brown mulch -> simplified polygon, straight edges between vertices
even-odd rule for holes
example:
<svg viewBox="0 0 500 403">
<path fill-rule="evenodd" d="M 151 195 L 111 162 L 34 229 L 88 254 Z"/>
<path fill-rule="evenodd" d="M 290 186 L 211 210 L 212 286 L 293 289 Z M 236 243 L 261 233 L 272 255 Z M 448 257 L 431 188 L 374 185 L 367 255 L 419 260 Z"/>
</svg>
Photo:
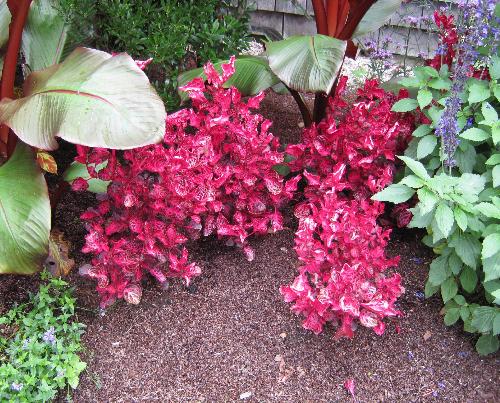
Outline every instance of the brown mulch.
<svg viewBox="0 0 500 403">
<path fill-rule="evenodd" d="M 401 254 L 401 262 L 397 270 L 404 278 L 406 292 L 399 303 L 406 316 L 390 323 L 385 334 L 380 337 L 364 327 L 358 328 L 354 340 L 334 341 L 332 328 L 317 336 L 301 327 L 299 318 L 292 313 L 279 294 L 279 286 L 290 282 L 294 278 L 297 259 L 293 249 L 293 230 L 253 240 L 256 256 L 254 262 L 248 263 L 241 252 L 210 239 L 193 245 L 191 258 L 200 264 L 204 272 L 188 290 L 177 281 L 167 290 L 160 289 L 152 281 L 145 285 L 142 303 L 137 306 L 118 303 L 101 316 L 97 310 L 98 302 L 93 283 L 73 273 L 70 278 L 75 285 L 80 308 L 77 318 L 88 326 L 84 339 L 88 367 L 73 397 L 75 402 L 134 402 L 138 401 L 187 402 L 233 401 L 249 395 L 246 401 L 313 402 L 353 401 L 342 385 L 347 378 L 354 378 L 357 401 L 437 401 L 466 402 L 500 401 L 499 354 L 484 359 L 474 352 L 474 338 L 464 333 L 460 326 L 446 327 L 439 313 L 442 306 L 438 297 L 423 301 L 422 294 L 432 253 L 419 242 L 420 234 L 408 231 L 395 232 L 389 248 L 389 255 Z M 63 199 L 54 221 L 73 244 L 74 257 L 80 265 L 88 258 L 79 252 L 85 231 L 78 216 L 92 201 L 92 196 L 69 193 Z M 300 131 L 297 125 L 300 119 L 292 99 L 271 94 L 263 103 L 262 113 L 275 122 L 274 132 L 289 142 L 296 141 Z M 0 307 L 22 298 L 36 282 L 13 276 L 2 276 L 0 280 Z M 401 327 L 400 334 L 395 332 L 395 323 Z"/>
</svg>

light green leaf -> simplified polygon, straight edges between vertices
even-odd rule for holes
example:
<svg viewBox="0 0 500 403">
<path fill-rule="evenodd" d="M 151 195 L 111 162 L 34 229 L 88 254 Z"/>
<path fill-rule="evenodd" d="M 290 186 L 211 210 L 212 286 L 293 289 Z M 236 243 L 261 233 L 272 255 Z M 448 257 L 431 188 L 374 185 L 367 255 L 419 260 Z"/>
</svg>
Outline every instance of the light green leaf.
<svg viewBox="0 0 500 403">
<path fill-rule="evenodd" d="M 465 212 L 458 206 L 455 206 L 453 211 L 455 220 L 456 220 L 458 227 L 464 232 L 467 228 L 467 216 Z"/>
<path fill-rule="evenodd" d="M 491 155 L 485 163 L 487 165 L 496 165 L 500 164 L 500 153 L 495 154 Z"/>
<path fill-rule="evenodd" d="M 417 189 L 423 186 L 425 183 L 423 180 L 418 177 L 414 175 L 408 175 L 403 178 L 399 183 L 400 184 L 405 185 L 412 188 Z"/>
<path fill-rule="evenodd" d="M 437 143 L 437 138 L 436 136 L 431 134 L 424 137 L 419 141 L 417 149 L 417 157 L 418 159 L 422 159 L 426 157 L 433 152 L 436 147 Z"/>
<path fill-rule="evenodd" d="M 500 278 L 500 253 L 496 253 L 496 254 L 488 258 L 482 260 L 483 266 L 483 270 L 485 275 L 484 280 L 486 282 L 496 280 Z"/>
<path fill-rule="evenodd" d="M 448 277 L 441 285 L 441 292 L 442 298 L 444 303 L 446 303 L 450 300 L 457 294 L 458 288 L 458 287 L 454 278 L 455 277 Z"/>
<path fill-rule="evenodd" d="M 440 200 L 433 192 L 426 188 L 422 188 L 417 191 L 417 195 L 419 199 L 419 204 L 420 212 L 424 215 L 432 211 L 439 201 Z"/>
<path fill-rule="evenodd" d="M 470 293 L 474 292 L 475 288 L 476 288 L 478 279 L 476 273 L 473 269 L 469 267 L 465 267 L 463 271 L 461 272 L 460 277 L 460 282 L 462 287 L 466 292 Z"/>
<path fill-rule="evenodd" d="M 469 193 L 475 195 L 477 195 L 484 189 L 486 181 L 485 178 L 477 174 L 465 173 L 458 179 L 457 190 L 464 194 L 464 195 Z"/>
<path fill-rule="evenodd" d="M 418 103 L 417 100 L 410 98 L 405 98 L 396 102 L 393 106 L 391 110 L 391 111 L 396 112 L 408 112 L 414 110 L 418 107 Z"/>
<path fill-rule="evenodd" d="M 486 292 L 490 294 L 493 298 L 493 303 L 500 305 L 500 281 L 489 281 L 484 283 L 484 288 Z"/>
<path fill-rule="evenodd" d="M 166 112 L 163 103 L 151 86 L 145 74 L 139 68 L 131 57 L 125 54 L 119 54 L 113 57 L 108 53 L 85 48 L 78 48 L 62 63 L 30 75 L 25 83 L 25 97 L 15 100 L 1 100 L 0 105 L 0 121 L 6 124 L 26 143 L 39 148 L 51 150 L 57 148 L 56 135 L 68 141 L 87 146 L 128 149 L 158 142 L 164 137 Z"/>
<path fill-rule="evenodd" d="M 476 344 L 476 349 L 479 354 L 483 356 L 496 352 L 498 349 L 500 344 L 497 336 L 494 336 L 490 334 L 485 334 L 480 336 Z"/>
<path fill-rule="evenodd" d="M 422 124 L 416 129 L 415 130 L 412 134 L 413 137 L 421 137 L 425 136 L 431 132 L 433 132 L 432 131 L 431 127 L 427 124 Z"/>
<path fill-rule="evenodd" d="M 450 253 L 448 261 L 449 267 L 451 271 L 454 275 L 456 275 L 460 274 L 463 265 L 461 259 L 455 254 L 457 253 Z"/>
<path fill-rule="evenodd" d="M 0 166 L 0 273 L 32 274 L 42 269 L 42 263 L 48 253 L 48 247 L 51 219 L 51 213 L 47 187 L 44 177 L 35 161 L 33 153 L 30 148 L 21 142 L 18 142 L 14 154 L 4 165 Z"/>
<path fill-rule="evenodd" d="M 428 84 L 429 87 L 434 89 L 441 90 L 449 90 L 451 87 L 451 80 L 447 79 L 439 78 L 435 78 L 431 80 L 430 80 Z"/>
<path fill-rule="evenodd" d="M 267 49 L 269 65 L 274 74 L 289 87 L 301 92 L 322 92 L 329 93 L 336 79 L 344 58 L 347 42 L 327 36 L 316 34 L 318 35 L 300 35 L 292 36 L 286 39 L 267 43 Z"/>
<path fill-rule="evenodd" d="M 424 180 L 426 180 L 430 179 L 430 177 L 422 163 L 421 163 L 410 158 L 405 156 L 398 156 L 398 158 L 402 160 L 408 167 L 411 170 L 419 177 Z"/>
<path fill-rule="evenodd" d="M 496 313 L 498 314 L 496 315 L 493 323 L 493 327 L 492 331 L 493 335 L 497 335 L 500 334 L 500 313 Z"/>
<path fill-rule="evenodd" d="M 54 0 L 36 0 L 31 6 L 26 25 L 23 31 L 21 50 L 25 59 L 25 62 L 29 67 L 31 71 L 38 71 L 49 67 L 60 62 L 62 53 L 66 40 L 68 27 L 64 24 L 64 19 L 56 8 L 58 2 Z"/>
<path fill-rule="evenodd" d="M 494 123 L 491 128 L 492 134 L 492 138 L 494 145 L 496 145 L 500 144 L 500 121 L 498 121 Z"/>
<path fill-rule="evenodd" d="M 500 233 L 495 233 L 487 236 L 483 241 L 482 254 L 482 259 L 486 259 L 492 256 L 498 252 L 500 251 Z"/>
<path fill-rule="evenodd" d="M 469 91 L 469 96 L 468 101 L 470 104 L 484 101 L 489 98 L 491 94 L 489 89 L 487 85 L 481 82 L 475 82 L 470 86 Z"/>
<path fill-rule="evenodd" d="M 393 13 L 397 11 L 401 7 L 402 0 L 378 0 L 371 6 L 361 20 L 351 38 L 359 37 L 375 31 L 383 25 L 389 20 Z"/>
<path fill-rule="evenodd" d="M 446 202 L 441 202 L 438 206 L 435 213 L 435 218 L 439 228 L 442 234 L 446 237 L 450 234 L 454 221 L 454 216 L 453 212 Z"/>
<path fill-rule="evenodd" d="M 0 49 L 2 49 L 6 46 L 9 36 L 9 27 L 11 19 L 11 15 L 6 1 L 1 1 L 0 4 Z M 0 51 L 0 77 L 1 79 L 3 64 L 3 56 Z"/>
<path fill-rule="evenodd" d="M 94 193 L 106 193 L 110 181 L 105 181 L 95 178 L 91 178 L 86 165 L 75 161 L 70 166 L 64 173 L 63 178 L 66 181 L 71 184 L 74 180 L 78 178 L 82 178 L 87 181 L 89 186 L 87 190 Z M 100 166 L 96 167 L 97 172 L 104 168 L 107 163 Z"/>
<path fill-rule="evenodd" d="M 432 92 L 427 89 L 422 89 L 418 91 L 417 98 L 418 103 L 420 108 L 423 109 L 431 103 L 433 99 Z"/>
<path fill-rule="evenodd" d="M 490 75 L 493 80 L 500 79 L 500 57 L 496 55 L 493 55 L 491 59 L 489 67 L 489 71 Z"/>
<path fill-rule="evenodd" d="M 495 110 L 491 105 L 491 104 L 487 102 L 483 102 L 481 109 L 481 111 L 485 120 L 484 124 L 488 124 L 491 126 L 494 122 L 498 121 L 498 114 Z"/>
<path fill-rule="evenodd" d="M 500 219 L 500 208 L 497 207 L 491 203 L 482 202 L 475 206 L 476 210 L 487 217 L 493 218 Z"/>
<path fill-rule="evenodd" d="M 500 165 L 496 165 L 492 170 L 492 173 L 493 187 L 496 187 L 495 188 L 500 186 Z"/>
<path fill-rule="evenodd" d="M 415 194 L 415 190 L 408 187 L 409 186 L 398 184 L 393 184 L 372 196 L 372 200 L 393 202 L 391 203 L 398 204 L 404 202 L 408 200 Z"/>
<path fill-rule="evenodd" d="M 237 56 L 235 63 L 235 73 L 231 77 L 223 86 L 227 88 L 234 86 L 245 96 L 256 95 L 256 94 L 280 83 L 279 79 L 271 70 L 267 58 L 259 56 Z M 178 78 L 178 83 L 179 87 L 184 86 L 195 78 L 200 77 L 207 79 L 202 67 L 182 73 Z M 228 64 L 227 60 L 214 63 L 215 70 L 222 72 L 222 64 Z M 183 100 L 188 98 L 186 92 L 179 90 L 179 94 Z"/>
<path fill-rule="evenodd" d="M 481 129 L 472 127 L 468 129 L 460 134 L 460 137 L 468 140 L 475 141 L 482 141 L 486 140 L 490 137 L 490 133 L 487 132 Z"/>
</svg>

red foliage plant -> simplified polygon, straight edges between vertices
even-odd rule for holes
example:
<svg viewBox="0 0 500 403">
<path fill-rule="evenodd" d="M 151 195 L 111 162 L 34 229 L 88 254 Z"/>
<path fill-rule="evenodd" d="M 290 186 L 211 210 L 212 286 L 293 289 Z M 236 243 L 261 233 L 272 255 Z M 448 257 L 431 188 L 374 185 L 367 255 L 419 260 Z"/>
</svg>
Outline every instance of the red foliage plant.
<svg viewBox="0 0 500 403">
<path fill-rule="evenodd" d="M 246 239 L 251 235 L 278 231 L 283 228 L 283 219 L 279 209 L 294 194 L 299 178 L 292 179 L 285 183 L 272 167 L 284 161 L 284 153 L 279 151 L 279 141 L 268 131 L 272 123 L 250 110 L 259 108 L 263 93 L 244 101 L 235 87 L 226 89 L 222 86 L 234 72 L 234 57 L 229 64 L 223 65 L 221 76 L 209 62 L 204 69 L 208 84 L 201 78 L 195 79 L 182 88 L 190 97 L 193 107 L 179 111 L 166 117 L 166 132 L 162 143 L 124 152 L 122 162 L 118 162 L 113 152 L 100 149 L 88 150 L 81 148 L 77 160 L 88 165 L 91 176 L 112 181 L 97 207 L 89 210 L 82 215 L 88 231 L 83 251 L 94 255 L 91 263 L 82 272 L 98 281 L 97 290 L 101 296 L 101 306 L 106 307 L 118 297 L 137 304 L 141 296 L 141 278 L 148 272 L 162 284 L 170 277 L 181 277 L 188 283 L 202 271 L 197 265 L 188 261 L 188 252 L 184 245 L 188 240 L 213 234 L 241 247 L 250 261 L 254 254 Z M 107 160 L 107 167 L 97 172 L 95 166 Z M 82 180 L 74 182 L 74 187 L 85 188 L 86 184 Z"/>
<path fill-rule="evenodd" d="M 304 193 L 306 199 L 295 207 L 295 214 L 299 220 L 299 227 L 295 237 L 295 249 L 302 263 L 298 275 L 290 286 L 281 286 L 281 292 L 286 302 L 293 302 L 292 311 L 305 317 L 303 327 L 319 334 L 328 321 L 339 325 L 335 337 L 352 337 L 356 319 L 364 326 L 371 328 L 378 334 L 383 334 L 385 327 L 384 318 L 400 314 L 394 304 L 403 291 L 398 274 L 386 275 L 386 270 L 397 265 L 398 258 L 386 258 L 385 251 L 390 232 L 377 225 L 377 218 L 383 213 L 383 204 L 369 199 L 371 195 L 391 183 L 395 169 L 395 155 L 403 151 L 409 141 L 413 127 L 411 117 L 401 119 L 401 115 L 391 112 L 391 107 L 398 98 L 378 87 L 376 81 L 367 81 L 363 89 L 358 90 L 357 99 L 351 107 L 342 98 L 347 78 L 341 77 L 335 98 L 329 99 L 329 112 L 323 121 L 304 130 L 303 143 L 289 146 L 287 151 L 294 159 L 290 164 L 292 171 L 302 171 L 307 183 Z"/>
</svg>

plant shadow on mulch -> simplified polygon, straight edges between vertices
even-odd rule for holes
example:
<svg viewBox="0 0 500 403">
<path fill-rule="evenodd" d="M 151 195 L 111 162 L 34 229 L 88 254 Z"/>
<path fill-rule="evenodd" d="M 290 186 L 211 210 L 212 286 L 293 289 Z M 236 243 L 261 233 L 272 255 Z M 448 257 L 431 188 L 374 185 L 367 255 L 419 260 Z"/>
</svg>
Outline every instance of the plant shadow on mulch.
<svg viewBox="0 0 500 403">
<path fill-rule="evenodd" d="M 353 340 L 334 341 L 332 327 L 319 336 L 301 328 L 301 320 L 292 313 L 279 294 L 279 286 L 290 283 L 295 276 L 297 261 L 293 248 L 293 230 L 288 230 L 253 241 L 256 259 L 248 263 L 240 251 L 211 239 L 192 244 L 191 258 L 200 264 L 204 272 L 189 290 L 175 281 L 168 290 L 160 289 L 152 280 L 145 286 L 141 304 L 137 306 L 118 303 L 101 316 L 96 309 L 99 301 L 92 282 L 79 277 L 76 271 L 69 278 L 75 285 L 80 308 L 77 318 L 88 326 L 84 339 L 88 368 L 73 396 L 74 402 L 199 401 L 238 401 L 241 394 L 251 392 L 247 401 L 328 402 L 352 400 L 342 385 L 347 378 L 355 379 L 357 401 L 500 401 L 499 354 L 486 358 L 479 357 L 474 350 L 474 338 L 464 333 L 460 326 L 446 327 L 440 314 L 441 303 L 438 297 L 423 301 L 422 294 L 432 253 L 420 243 L 418 232 L 399 231 L 393 235 L 388 254 L 402 256 L 398 271 L 403 276 L 406 292 L 399 300 L 405 317 L 389 323 L 385 334 L 379 337 L 365 327 L 359 327 Z M 85 231 L 78 216 L 93 202 L 93 195 L 69 193 L 63 198 L 54 221 L 73 244 L 73 254 L 78 266 L 88 261 L 88 257 L 80 253 Z M 261 113 L 274 121 L 274 131 L 285 143 L 297 141 L 300 131 L 297 125 L 300 119 L 292 99 L 271 94 L 264 101 Z M 23 287 L 34 288 L 33 283 L 22 278 L 5 276 L 0 279 L 0 305 L 23 297 Z M 395 323 L 401 327 L 400 334 L 395 332 Z"/>
</svg>

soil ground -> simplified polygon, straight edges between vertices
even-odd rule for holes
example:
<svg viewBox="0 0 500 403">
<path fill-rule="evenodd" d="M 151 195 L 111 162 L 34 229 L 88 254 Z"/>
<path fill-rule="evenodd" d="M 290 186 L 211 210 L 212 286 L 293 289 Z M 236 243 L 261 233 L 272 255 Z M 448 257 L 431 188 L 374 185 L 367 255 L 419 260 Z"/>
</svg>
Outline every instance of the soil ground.
<svg viewBox="0 0 500 403">
<path fill-rule="evenodd" d="M 79 303 L 78 320 L 88 325 L 84 339 L 88 368 L 73 396 L 74 402 L 194 402 L 237 401 L 245 397 L 247 401 L 304 402 L 353 401 L 343 386 L 347 378 L 355 379 L 356 401 L 402 401 L 500 402 L 500 354 L 483 359 L 474 352 L 474 338 L 463 332 L 460 326 L 446 327 L 440 315 L 441 303 L 438 298 L 424 300 L 422 294 L 432 253 L 420 243 L 418 232 L 399 231 L 393 235 L 388 254 L 402 256 L 397 270 L 404 278 L 406 293 L 398 300 L 405 317 L 390 323 L 385 334 L 380 337 L 364 327 L 359 328 L 353 340 L 334 341 L 331 327 L 318 336 L 301 328 L 300 320 L 283 301 L 278 291 L 280 285 L 287 284 L 294 278 L 297 261 L 293 248 L 293 230 L 287 230 L 275 235 L 253 240 L 256 256 L 254 262 L 248 263 L 241 252 L 211 239 L 192 245 L 192 258 L 202 266 L 203 273 L 188 290 L 177 281 L 167 290 L 160 289 L 152 281 L 145 285 L 142 303 L 137 306 L 118 303 L 101 316 L 97 309 L 98 299 L 92 282 L 79 277 L 76 271 L 69 278 L 75 285 Z M 88 261 L 88 257 L 79 252 L 85 231 L 78 217 L 93 200 L 91 195 L 67 193 L 56 212 L 55 223 L 72 243 L 72 250 L 78 266 Z M 292 99 L 271 94 L 263 103 L 262 113 L 275 122 L 274 131 L 285 142 L 297 141 L 300 119 Z M 35 289 L 37 281 L 15 276 L 1 276 L 0 281 L 0 309 L 25 296 L 28 289 Z M 396 333 L 396 324 L 402 329 Z"/>
</svg>

